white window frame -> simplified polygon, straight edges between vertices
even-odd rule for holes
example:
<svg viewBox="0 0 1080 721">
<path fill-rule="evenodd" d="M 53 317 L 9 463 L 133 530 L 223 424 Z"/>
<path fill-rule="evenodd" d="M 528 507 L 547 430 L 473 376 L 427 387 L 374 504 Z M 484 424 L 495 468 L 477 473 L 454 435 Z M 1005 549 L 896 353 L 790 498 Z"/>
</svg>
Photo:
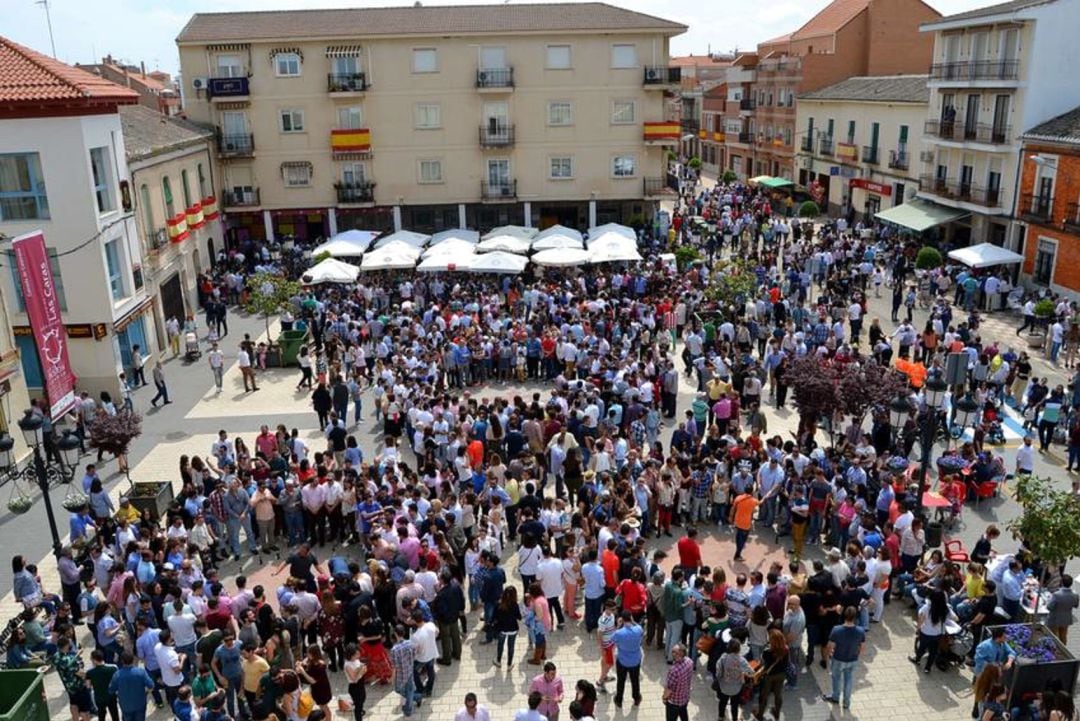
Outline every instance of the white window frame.
<svg viewBox="0 0 1080 721">
<path fill-rule="evenodd" d="M 411 56 L 411 70 L 413 74 L 430 74 L 439 72 L 439 64 L 438 49 L 434 47 L 417 47 L 412 49 Z M 434 62 L 430 69 L 419 68 L 418 59 L 426 56 L 421 53 L 431 53 Z"/>
<path fill-rule="evenodd" d="M 363 129 L 363 113 L 362 106 L 358 105 L 351 105 L 349 106 L 340 106 L 336 108 L 337 114 L 337 129 Z M 355 115 L 355 123 L 353 117 Z"/>
<path fill-rule="evenodd" d="M 639 62 L 636 44 L 632 43 L 612 43 L 610 53 L 611 68 L 616 69 L 634 69 L 639 67 Z M 626 51 L 626 48 L 633 52 L 632 62 L 627 58 L 619 59 L 618 54 Z"/>
<path fill-rule="evenodd" d="M 417 180 L 418 184 L 441 184 L 445 182 L 441 158 L 424 158 L 417 161 Z M 425 166 L 433 170 L 438 170 L 437 174 L 429 174 L 429 177 L 425 178 Z"/>
<path fill-rule="evenodd" d="M 224 78 L 238 78 L 246 76 L 245 68 L 242 57 L 237 54 L 222 54 L 216 56 L 215 73 L 215 77 Z M 223 60 L 236 61 L 223 64 Z"/>
<path fill-rule="evenodd" d="M 556 100 L 547 102 L 547 125 L 551 127 L 563 127 L 572 126 L 574 122 L 573 102 L 568 100 Z M 553 110 L 557 106 L 565 106 L 565 121 L 558 121 L 553 115 Z"/>
<path fill-rule="evenodd" d="M 636 123 L 636 102 L 630 99 L 620 100 L 612 100 L 610 121 L 612 125 L 627 125 Z M 630 118 L 621 118 L 617 117 L 620 111 L 625 109 L 629 105 L 630 113 Z"/>
<path fill-rule="evenodd" d="M 312 167 L 308 165 L 298 165 L 294 166 L 286 166 L 283 170 L 283 180 L 286 188 L 299 188 L 310 187 L 313 173 Z M 300 177 L 300 172 L 304 173 L 304 177 Z"/>
<path fill-rule="evenodd" d="M 116 210 L 116 199 L 113 187 L 113 175 L 110 160 L 110 146 L 100 146 L 88 149 L 91 165 L 91 179 L 94 184 L 95 202 L 99 214 L 106 214 Z M 94 178 L 95 172 L 100 176 L 95 182 Z"/>
<path fill-rule="evenodd" d="M 125 266 L 123 248 L 120 238 L 115 238 L 103 244 L 102 251 L 104 256 L 111 297 L 114 301 L 119 301 L 127 296 L 124 270 Z M 115 268 L 110 267 L 109 258 L 111 248 L 115 257 Z"/>
<path fill-rule="evenodd" d="M 613 155 L 611 159 L 611 177 L 617 179 L 625 179 L 637 177 L 637 160 L 635 154 L 623 154 Z M 632 165 L 629 173 L 620 173 L 618 168 L 620 161 L 624 161 L 628 159 Z"/>
<path fill-rule="evenodd" d="M 274 66 L 276 77 L 299 77 L 302 73 L 302 59 L 298 53 L 279 53 L 274 56 Z M 290 72 L 293 61 L 295 65 L 296 72 Z"/>
<path fill-rule="evenodd" d="M 573 156 L 549 156 L 548 179 L 556 181 L 574 180 L 574 167 Z M 565 166 L 568 174 L 557 174 L 556 169 L 557 165 L 560 169 Z"/>
<path fill-rule="evenodd" d="M 306 128 L 304 114 L 304 110 L 290 109 L 284 109 L 279 112 L 279 132 L 286 134 L 296 134 L 306 132 Z M 299 127 L 297 127 L 297 118 L 299 121 Z M 288 118 L 288 127 L 285 119 Z"/>
<path fill-rule="evenodd" d="M 572 46 L 569 44 L 550 44 L 545 47 L 545 69 L 550 70 L 573 70 L 573 57 Z M 566 64 L 552 63 L 552 50 L 556 50 L 560 51 L 565 48 L 566 56 Z"/>
<path fill-rule="evenodd" d="M 354 55 L 337 57 L 331 59 L 331 73 L 335 75 L 342 75 L 363 74 L 363 67 L 362 58 Z M 340 66 L 343 64 L 354 64 L 355 70 L 343 70 Z"/>
<path fill-rule="evenodd" d="M 438 129 L 442 127 L 441 116 L 441 103 L 437 102 L 420 102 L 415 104 L 414 109 L 414 128 L 422 130 L 427 130 Z M 434 122 L 430 122 L 432 119 L 432 114 L 434 117 Z"/>
<path fill-rule="evenodd" d="M 361 185 L 368 182 L 368 172 L 366 163 L 360 162 L 353 162 L 342 165 L 341 174 L 342 183 L 347 184 L 352 184 Z M 350 172 L 353 176 L 352 181 L 346 178 Z"/>
</svg>

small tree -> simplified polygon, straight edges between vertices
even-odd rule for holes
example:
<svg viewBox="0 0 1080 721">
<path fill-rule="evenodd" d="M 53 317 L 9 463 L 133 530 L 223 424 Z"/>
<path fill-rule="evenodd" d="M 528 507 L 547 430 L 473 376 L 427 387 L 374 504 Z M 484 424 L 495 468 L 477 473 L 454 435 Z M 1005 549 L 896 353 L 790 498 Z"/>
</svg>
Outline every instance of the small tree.
<svg viewBox="0 0 1080 721">
<path fill-rule="evenodd" d="M 807 200 L 800 205 L 798 213 L 800 218 L 814 218 L 820 215 L 820 209 L 817 203 L 811 200 Z"/>
<path fill-rule="evenodd" d="M 758 284 L 757 277 L 753 270 L 741 263 L 729 263 L 715 267 L 705 292 L 706 299 L 716 304 L 721 311 L 726 311 L 735 306 L 740 315 L 742 311 L 742 306 Z"/>
<path fill-rule="evenodd" d="M 126 473 L 129 469 L 125 459 L 131 444 L 141 433 L 141 426 L 142 416 L 133 412 L 122 411 L 114 415 L 103 415 L 95 417 L 94 421 L 90 426 L 90 446 L 105 452 L 110 453 L 119 459 Z"/>
<path fill-rule="evenodd" d="M 270 330 L 269 321 L 270 317 L 287 308 L 292 298 L 301 293 L 301 285 L 297 282 L 275 274 L 262 272 L 256 274 L 250 281 L 252 289 L 245 310 L 263 316 L 268 337 Z"/>
<path fill-rule="evenodd" d="M 922 270 L 936 269 L 943 264 L 941 253 L 937 248 L 930 246 L 923 246 L 918 252 L 915 265 L 917 269 Z"/>
<path fill-rule="evenodd" d="M 1021 515 L 1008 522 L 1007 527 L 1014 535 L 1022 539 L 1025 546 L 1041 561 L 1043 570 L 1042 580 L 1045 585 L 1048 566 L 1057 567 L 1080 555 L 1080 524 L 1075 523 L 1080 514 L 1080 497 L 1070 491 L 1054 488 L 1050 477 L 1022 476 L 1018 479 L 1016 488 L 1017 500 L 1023 508 Z"/>
<path fill-rule="evenodd" d="M 832 418 L 840 406 L 839 384 L 835 365 L 823 361 L 813 354 L 795 360 L 791 364 L 785 376 L 785 382 L 793 391 L 793 398 L 800 417 L 798 435 L 801 440 L 807 434 L 812 438 L 816 433 L 817 427 L 822 418 Z"/>
<path fill-rule="evenodd" d="M 721 181 L 725 184 L 731 184 L 737 181 L 738 176 L 733 170 L 729 169 L 724 171 L 721 177 Z"/>
<path fill-rule="evenodd" d="M 700 158 L 695 156 L 688 161 L 687 166 L 692 169 L 696 170 L 700 168 L 702 163 Z"/>
<path fill-rule="evenodd" d="M 1043 298 L 1036 303 L 1034 309 L 1035 315 L 1040 318 L 1048 318 L 1053 315 L 1056 307 L 1053 300 L 1047 298 Z"/>
<path fill-rule="evenodd" d="M 892 368 L 873 363 L 867 363 L 862 365 L 842 364 L 837 375 L 837 398 L 839 410 L 846 415 L 851 416 L 860 427 L 868 411 L 875 406 L 884 406 L 908 390 L 908 381 L 905 376 Z"/>
<path fill-rule="evenodd" d="M 674 254 L 676 256 L 677 266 L 680 271 L 684 271 L 701 258 L 701 256 L 697 249 L 691 246 L 682 245 L 675 249 Z"/>
</svg>

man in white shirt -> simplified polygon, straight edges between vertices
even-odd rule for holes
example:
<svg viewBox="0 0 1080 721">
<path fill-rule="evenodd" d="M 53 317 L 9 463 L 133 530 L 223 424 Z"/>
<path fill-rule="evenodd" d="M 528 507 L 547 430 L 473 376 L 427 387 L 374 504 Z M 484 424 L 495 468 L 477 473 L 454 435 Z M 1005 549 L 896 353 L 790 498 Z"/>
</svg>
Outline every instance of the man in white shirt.
<svg viewBox="0 0 1080 721">
<path fill-rule="evenodd" d="M 224 359 L 223 354 L 219 348 L 218 343 L 214 342 L 208 355 L 208 363 L 211 369 L 217 391 L 220 392 L 223 390 L 223 381 Z"/>
<path fill-rule="evenodd" d="M 240 344 L 237 360 L 243 379 L 245 392 L 260 390 L 259 389 L 256 382 L 255 375 L 250 356 L 244 345 Z"/>
<path fill-rule="evenodd" d="M 490 715 L 487 708 L 478 704 L 476 693 L 470 692 L 466 694 L 463 707 L 455 714 L 454 721 L 491 721 Z"/>
<path fill-rule="evenodd" d="M 548 545 L 544 544 L 542 548 L 543 557 L 537 567 L 536 576 L 541 586 L 542 592 L 547 599 L 552 616 L 557 622 L 559 628 L 566 624 L 560 601 L 564 588 L 563 582 L 562 563 L 558 558 L 554 557 Z"/>
<path fill-rule="evenodd" d="M 414 667 L 414 680 L 416 691 L 427 697 L 431 697 L 436 677 L 435 662 L 439 654 L 437 640 L 439 633 L 438 629 L 433 621 L 423 621 L 423 613 L 417 608 L 412 615 L 413 622 L 417 625 L 411 636 L 410 641 L 415 653 Z"/>
<path fill-rule="evenodd" d="M 166 629 L 160 632 L 159 641 L 154 648 L 154 654 L 160 669 L 162 683 L 165 688 L 166 697 L 170 707 L 177 697 L 179 690 L 184 682 L 184 668 L 187 663 L 187 655 L 176 651 L 174 647 L 173 633 Z"/>
<path fill-rule="evenodd" d="M 1016 475 L 1032 475 L 1034 468 L 1034 462 L 1035 452 L 1032 444 L 1034 439 L 1030 434 L 1024 437 L 1024 444 L 1016 451 L 1015 471 Z"/>
</svg>

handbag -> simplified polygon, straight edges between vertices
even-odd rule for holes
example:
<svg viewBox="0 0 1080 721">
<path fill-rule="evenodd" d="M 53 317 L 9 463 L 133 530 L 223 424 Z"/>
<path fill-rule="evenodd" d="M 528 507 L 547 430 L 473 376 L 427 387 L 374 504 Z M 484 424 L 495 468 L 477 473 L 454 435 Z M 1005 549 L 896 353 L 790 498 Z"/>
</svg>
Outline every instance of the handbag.
<svg viewBox="0 0 1080 721">
<path fill-rule="evenodd" d="M 703 635 L 697 639 L 696 646 L 700 653 L 708 655 L 714 646 L 716 641 L 716 637 L 712 635 Z"/>
</svg>

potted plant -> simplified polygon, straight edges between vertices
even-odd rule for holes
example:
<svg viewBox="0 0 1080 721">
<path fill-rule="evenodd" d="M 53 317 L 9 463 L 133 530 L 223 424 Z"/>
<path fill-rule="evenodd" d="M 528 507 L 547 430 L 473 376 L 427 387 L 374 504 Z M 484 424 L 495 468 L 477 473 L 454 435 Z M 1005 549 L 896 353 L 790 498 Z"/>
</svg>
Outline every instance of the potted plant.
<svg viewBox="0 0 1080 721">
<path fill-rule="evenodd" d="M 939 250 L 932 246 L 923 246 L 917 253 L 915 265 L 916 269 L 923 270 L 935 269 L 941 267 L 943 261 L 942 256 Z"/>
<path fill-rule="evenodd" d="M 904 476 L 910 464 L 908 458 L 898 455 L 890 457 L 885 466 L 886 470 L 895 478 L 899 478 Z"/>
<path fill-rule="evenodd" d="M 954 453 L 950 453 L 939 457 L 936 462 L 939 478 L 954 475 L 959 473 L 967 466 L 967 462 L 960 456 Z"/>
<path fill-rule="evenodd" d="M 1044 690 L 1050 678 L 1057 679 L 1062 683 L 1063 689 L 1071 695 L 1074 693 L 1080 663 L 1045 625 L 1037 623 L 1027 624 L 1010 624 L 1004 626 L 1006 641 L 1018 656 L 1008 684 L 1010 708 L 1017 706 L 1021 698 Z M 986 626 L 983 638 L 989 638 L 994 628 Z"/>
<path fill-rule="evenodd" d="M 737 174 L 733 170 L 729 169 L 724 171 L 721 177 L 721 181 L 725 184 L 731 184 L 736 182 L 738 178 Z"/>
<path fill-rule="evenodd" d="M 174 492 L 171 482 L 165 481 L 132 481 L 130 490 L 125 496 L 130 502 L 133 507 L 141 513 L 148 510 L 152 519 L 156 521 L 164 515 L 174 499 Z"/>
<path fill-rule="evenodd" d="M 799 207 L 798 214 L 800 218 L 817 218 L 820 214 L 820 209 L 817 203 L 812 200 L 806 200 Z"/>
</svg>

